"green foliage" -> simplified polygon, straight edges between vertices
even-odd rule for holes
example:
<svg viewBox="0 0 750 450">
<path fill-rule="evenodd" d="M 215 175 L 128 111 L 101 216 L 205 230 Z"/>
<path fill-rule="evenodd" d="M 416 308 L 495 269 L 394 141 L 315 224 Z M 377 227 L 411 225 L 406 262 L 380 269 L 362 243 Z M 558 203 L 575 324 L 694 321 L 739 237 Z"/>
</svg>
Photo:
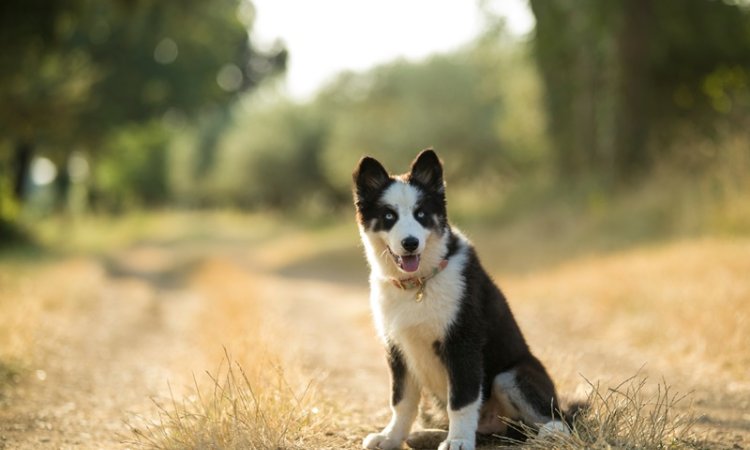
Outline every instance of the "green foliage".
<svg viewBox="0 0 750 450">
<path fill-rule="evenodd" d="M 71 40 L 78 40 L 80 48 L 87 49 L 105 74 L 93 87 L 91 100 L 96 107 L 87 111 L 87 115 L 99 123 L 120 124 L 133 120 L 140 121 L 174 110 L 188 114 L 228 102 L 240 92 L 256 85 L 258 81 L 278 68 L 268 57 L 254 49 L 247 38 L 246 25 L 239 20 L 237 11 L 241 3 L 237 0 L 224 0 L 211 2 L 192 1 L 184 3 L 150 1 L 137 3 L 128 9 L 115 3 L 91 4 L 72 33 Z M 241 68 L 238 72 L 239 79 L 220 85 L 216 79 L 224 67 Z"/>
<path fill-rule="evenodd" d="M 329 113 L 332 124 L 331 135 L 323 157 L 327 175 L 342 189 L 349 186 L 351 169 L 363 154 L 376 155 L 392 168 L 405 168 L 419 149 L 432 146 L 452 162 L 447 168 L 449 179 L 480 180 L 507 178 L 521 169 L 528 169 L 539 163 L 545 147 L 543 132 L 544 125 L 538 104 L 537 78 L 522 48 L 512 46 L 506 39 L 499 38 L 495 40 L 480 40 L 467 50 L 435 56 L 418 63 L 399 61 L 364 74 L 344 74 L 318 98 L 319 107 Z"/>
<path fill-rule="evenodd" d="M 255 207 L 266 206 L 281 208 L 308 207 L 325 208 L 350 201 L 351 171 L 358 159 L 365 154 L 377 156 L 394 170 L 405 170 L 419 150 L 432 145 L 450 164 L 446 166 L 449 180 L 475 185 L 503 183 L 540 168 L 547 153 L 544 118 L 538 77 L 524 46 L 512 41 L 499 27 L 489 29 L 480 39 L 464 49 L 415 62 L 401 60 L 361 73 L 344 73 L 329 85 L 309 104 L 279 103 L 259 106 L 239 115 L 227 136 L 220 140 L 216 166 L 206 190 L 198 194 L 206 203 Z M 180 156 L 182 166 L 189 165 L 189 156 Z"/>
<path fill-rule="evenodd" d="M 437 56 L 421 64 L 397 63 L 376 69 L 373 73 L 365 75 L 371 80 L 345 79 L 340 81 L 344 91 L 353 89 L 346 84 L 369 82 L 370 86 L 364 93 L 364 100 L 348 99 L 334 106 L 338 111 L 325 157 L 326 165 L 337 180 L 342 180 L 348 185 L 350 173 L 358 158 L 365 154 L 378 155 L 392 167 L 405 168 L 419 149 L 432 146 L 440 150 L 442 154 L 459 156 L 448 169 L 455 173 L 465 174 L 474 171 L 484 171 L 486 158 L 496 156 L 495 163 L 502 161 L 501 142 L 495 130 L 495 121 L 500 105 L 481 92 L 481 78 L 475 69 L 468 65 L 464 55 Z"/>
<path fill-rule="evenodd" d="M 171 110 L 192 114 L 207 107 L 224 104 L 284 66 L 286 53 L 281 49 L 268 54 L 257 51 L 247 38 L 247 30 L 238 13 L 241 4 L 239 0 L 171 2 L 143 1 L 128 3 L 109 1 L 78 0 L 56 8 L 36 7 L 25 8 L 15 1 L 3 3 L 9 15 L 5 18 L 12 27 L 7 31 L 12 45 L 4 49 L 0 98 L 13 101 L 14 108 L 0 108 L 4 133 L 15 139 L 59 141 L 97 139 L 130 120 L 142 122 Z M 224 83 L 218 83 L 217 79 L 224 68 L 233 72 Z M 25 14 L 31 8 L 36 14 Z"/>
<path fill-rule="evenodd" d="M 56 185 L 66 197 L 65 166 L 74 150 L 88 154 L 93 183 L 78 190 L 82 199 L 90 191 L 93 205 L 108 209 L 158 205 L 172 199 L 189 206 L 236 206 L 244 208 L 311 208 L 319 212 L 348 202 L 352 168 L 363 154 L 375 155 L 393 170 L 404 170 L 417 151 L 432 145 L 446 161 L 447 179 L 467 189 L 469 196 L 452 189 L 464 211 L 481 208 L 487 216 L 501 216 L 499 208 L 513 208 L 508 187 L 542 189 L 530 185 L 552 173 L 584 190 L 613 192 L 664 164 L 688 170 L 719 167 L 737 158 L 722 141 L 747 130 L 750 110 L 750 11 L 730 2 L 696 0 L 530 1 L 538 23 L 532 44 L 507 36 L 501 19 L 485 11 L 486 26 L 479 38 L 458 50 L 417 61 L 398 60 L 362 73 L 343 73 L 307 104 L 247 95 L 257 85 L 285 68 L 286 52 L 281 48 L 261 52 L 247 39 L 253 8 L 243 0 L 164 2 L 141 0 L 135 2 L 78 0 L 46 7 L 45 2 L 12 0 L 0 6 L 0 33 L 5 49 L 0 60 L 0 190 L 0 218 L 14 222 L 24 201 L 18 187 L 30 184 L 20 178 L 41 148 L 57 165 L 63 181 Z M 485 198 L 493 198 L 494 213 Z"/>
<path fill-rule="evenodd" d="M 311 202 L 329 203 L 337 195 L 329 187 L 320 167 L 319 158 L 327 130 L 322 120 L 310 107 L 282 103 L 266 109 L 251 111 L 237 120 L 236 126 L 223 143 L 212 182 L 216 197 L 214 203 L 239 205 L 246 207 L 268 206 L 278 208 L 293 208 Z"/>
<path fill-rule="evenodd" d="M 23 204 L 27 193 L 18 186 L 26 186 L 31 161 L 39 148 L 59 166 L 61 176 L 73 150 L 83 150 L 91 156 L 93 173 L 99 171 L 98 162 L 102 161 L 104 174 L 95 174 L 101 184 L 98 201 L 99 205 L 153 204 L 163 201 L 165 195 L 163 154 L 148 146 L 142 150 L 127 143 L 124 134 L 134 130 L 133 143 L 145 138 L 139 127 L 166 116 L 194 120 L 206 111 L 226 110 L 233 101 L 285 67 L 286 51 L 280 47 L 266 51 L 257 50 L 247 36 L 252 20 L 252 4 L 242 0 L 164 2 L 149 0 L 131 2 L 82 0 L 51 4 L 43 1 L 10 0 L 0 5 L 0 36 L 3 40 L 3 51 L 0 57 L 0 147 L 17 156 L 0 162 L 0 170 L 12 180 L 16 202 Z M 110 148 L 125 148 L 144 155 L 103 155 Z M 148 171 L 136 177 L 131 168 L 148 166 Z M 64 202 L 68 184 L 62 181 L 59 198 Z M 10 203 L 0 196 L 2 212 Z M 123 162 L 124 173 L 118 174 L 117 162 Z M 139 181 L 139 186 L 126 186 L 127 181 Z M 119 136 L 111 146 L 109 141 L 115 135 Z M 142 161 L 153 161 L 154 165 L 144 165 Z M 215 150 L 209 144 L 206 153 Z"/>
<path fill-rule="evenodd" d="M 169 134 L 157 120 L 145 125 L 132 125 L 121 129 L 114 133 L 106 140 L 108 151 L 98 163 L 95 181 L 95 196 L 99 207 L 116 211 L 134 207 L 155 206 L 163 205 L 168 199 L 167 162 L 167 154 L 169 139 Z"/>
<path fill-rule="evenodd" d="M 12 179 L 10 176 L 11 168 L 10 153 L 10 148 L 6 143 L 0 142 L 0 222 L 4 221 L 9 222 L 17 217 L 18 213 L 18 206 L 13 196 L 13 190 Z"/>
</svg>

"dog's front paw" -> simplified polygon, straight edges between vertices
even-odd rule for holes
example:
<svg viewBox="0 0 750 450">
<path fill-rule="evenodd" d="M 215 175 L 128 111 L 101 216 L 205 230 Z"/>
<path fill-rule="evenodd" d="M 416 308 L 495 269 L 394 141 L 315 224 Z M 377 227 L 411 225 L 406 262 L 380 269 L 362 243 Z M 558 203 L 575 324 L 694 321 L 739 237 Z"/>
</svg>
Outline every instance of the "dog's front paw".
<svg viewBox="0 0 750 450">
<path fill-rule="evenodd" d="M 363 441 L 363 449 L 372 449 L 389 450 L 400 449 L 403 439 L 395 439 L 384 433 L 371 433 Z"/>
<path fill-rule="evenodd" d="M 438 448 L 438 450 L 475 450 L 475 444 L 474 440 L 462 439 L 448 439 L 443 441 Z"/>
</svg>

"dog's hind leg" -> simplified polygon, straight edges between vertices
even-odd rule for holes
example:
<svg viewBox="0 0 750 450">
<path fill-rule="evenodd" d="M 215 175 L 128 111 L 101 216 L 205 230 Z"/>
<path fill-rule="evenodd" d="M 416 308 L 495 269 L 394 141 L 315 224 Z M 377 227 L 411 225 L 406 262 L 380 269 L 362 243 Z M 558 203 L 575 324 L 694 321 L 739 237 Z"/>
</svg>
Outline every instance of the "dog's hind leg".
<svg viewBox="0 0 750 450">
<path fill-rule="evenodd" d="M 509 419 L 520 420 L 529 425 L 539 428 L 540 435 L 558 431 L 567 432 L 567 428 L 560 419 L 561 415 L 553 383 L 539 361 L 532 357 L 509 370 L 498 374 L 493 381 L 492 392 L 493 397 L 503 406 Z"/>
</svg>

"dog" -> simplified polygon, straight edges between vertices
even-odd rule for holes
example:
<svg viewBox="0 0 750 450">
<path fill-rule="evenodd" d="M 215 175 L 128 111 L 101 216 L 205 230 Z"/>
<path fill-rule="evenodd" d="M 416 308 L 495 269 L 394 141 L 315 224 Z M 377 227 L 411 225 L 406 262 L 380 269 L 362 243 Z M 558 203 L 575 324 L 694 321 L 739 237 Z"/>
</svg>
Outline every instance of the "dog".
<svg viewBox="0 0 750 450">
<path fill-rule="evenodd" d="M 503 294 L 483 268 L 471 242 L 448 222 L 442 163 L 433 149 L 426 149 L 417 156 L 406 174 L 391 176 L 375 158 L 362 157 L 353 174 L 353 191 L 357 222 L 370 270 L 370 301 L 376 328 L 385 346 L 391 375 L 391 421 L 381 432 L 368 435 L 363 442 L 363 449 L 400 449 L 408 436 L 418 413 L 421 393 L 430 394 L 447 409 L 449 423 L 447 437 L 439 446 L 439 450 L 474 450 L 477 434 L 501 434 L 507 432 L 507 419 L 520 421 L 542 431 L 561 431 L 566 428 L 559 418 L 558 400 L 553 382 L 542 364 L 530 351 Z"/>
</svg>

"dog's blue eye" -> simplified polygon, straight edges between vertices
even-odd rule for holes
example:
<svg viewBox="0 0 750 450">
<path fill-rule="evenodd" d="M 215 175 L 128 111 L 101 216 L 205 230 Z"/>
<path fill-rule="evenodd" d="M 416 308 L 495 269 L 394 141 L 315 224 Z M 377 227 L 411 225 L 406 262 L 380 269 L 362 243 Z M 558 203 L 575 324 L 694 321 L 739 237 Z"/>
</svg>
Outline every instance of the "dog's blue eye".
<svg viewBox="0 0 750 450">
<path fill-rule="evenodd" d="M 417 219 L 421 219 L 425 218 L 426 215 L 424 211 L 420 210 L 418 210 L 415 212 L 415 216 Z"/>
<path fill-rule="evenodd" d="M 389 212 L 385 214 L 384 217 L 385 220 L 390 221 L 395 220 L 395 216 L 393 213 Z"/>
</svg>

